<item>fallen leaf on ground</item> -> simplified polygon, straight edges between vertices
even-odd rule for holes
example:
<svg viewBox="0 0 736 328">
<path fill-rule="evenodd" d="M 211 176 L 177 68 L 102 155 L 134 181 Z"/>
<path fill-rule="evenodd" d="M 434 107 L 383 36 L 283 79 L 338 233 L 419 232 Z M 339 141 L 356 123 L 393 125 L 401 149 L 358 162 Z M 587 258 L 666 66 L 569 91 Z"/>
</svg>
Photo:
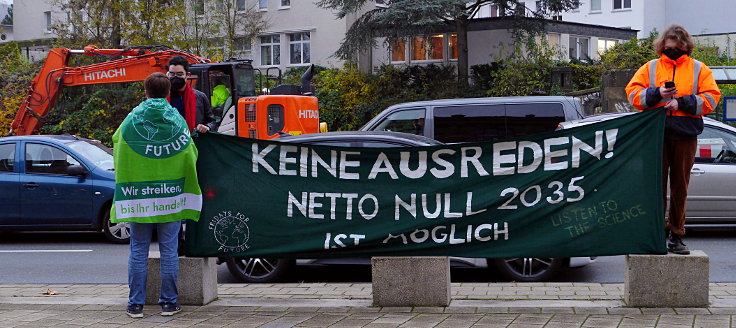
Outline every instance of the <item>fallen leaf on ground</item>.
<svg viewBox="0 0 736 328">
<path fill-rule="evenodd" d="M 50 289 L 47 289 L 47 291 L 41 293 L 41 294 L 46 295 L 55 295 L 59 294 L 57 292 Z"/>
</svg>

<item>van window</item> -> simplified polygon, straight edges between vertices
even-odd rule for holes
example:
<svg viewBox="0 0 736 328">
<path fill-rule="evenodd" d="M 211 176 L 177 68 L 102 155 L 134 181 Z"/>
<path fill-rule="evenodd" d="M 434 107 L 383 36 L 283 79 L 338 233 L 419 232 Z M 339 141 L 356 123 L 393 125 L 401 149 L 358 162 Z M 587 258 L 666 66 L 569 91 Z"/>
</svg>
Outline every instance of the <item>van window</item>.
<svg viewBox="0 0 736 328">
<path fill-rule="evenodd" d="M 409 133 L 417 135 L 425 135 L 424 122 L 425 124 L 425 108 L 413 109 L 397 111 L 387 116 L 374 130 L 379 131 L 389 131 Z"/>
<path fill-rule="evenodd" d="M 503 139 L 506 137 L 506 123 L 504 105 L 469 105 L 446 107 L 436 107 L 433 114 L 434 120 L 434 139 L 446 143 L 489 141 Z"/>
<path fill-rule="evenodd" d="M 565 121 L 564 110 L 562 104 L 558 103 L 532 103 L 528 104 L 506 104 L 507 124 L 507 137 L 510 138 L 520 137 L 543 132 L 554 131 L 557 127 L 559 123 Z"/>
</svg>

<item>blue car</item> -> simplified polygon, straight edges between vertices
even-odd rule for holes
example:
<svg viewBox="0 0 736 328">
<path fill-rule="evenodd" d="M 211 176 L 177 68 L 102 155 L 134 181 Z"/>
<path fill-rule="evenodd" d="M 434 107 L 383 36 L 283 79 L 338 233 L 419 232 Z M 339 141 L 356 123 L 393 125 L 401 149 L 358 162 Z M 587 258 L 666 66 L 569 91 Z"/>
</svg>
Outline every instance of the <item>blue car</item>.
<svg viewBox="0 0 736 328">
<path fill-rule="evenodd" d="M 129 243 L 129 227 L 127 223 L 113 224 L 109 222 L 109 214 L 115 187 L 114 165 L 112 151 L 99 142 L 68 135 L 60 136 L 20 136 L 0 138 L 0 231 L 102 231 L 109 240 L 116 243 Z"/>
</svg>

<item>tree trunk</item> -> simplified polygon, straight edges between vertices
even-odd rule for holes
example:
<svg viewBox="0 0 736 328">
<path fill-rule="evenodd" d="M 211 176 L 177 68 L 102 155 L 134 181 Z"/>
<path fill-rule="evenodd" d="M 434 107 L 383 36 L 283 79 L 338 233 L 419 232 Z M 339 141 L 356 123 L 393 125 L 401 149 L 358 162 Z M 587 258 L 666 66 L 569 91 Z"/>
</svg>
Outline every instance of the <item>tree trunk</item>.
<svg viewBox="0 0 736 328">
<path fill-rule="evenodd" d="M 458 72 L 458 81 L 461 87 L 468 87 L 468 71 L 469 67 L 468 44 L 468 28 L 469 22 L 467 18 L 461 17 L 456 20 L 457 43 L 458 51 L 458 60 L 457 64 Z"/>
<path fill-rule="evenodd" d="M 111 34 L 112 48 L 116 49 L 120 49 L 122 47 L 121 42 L 122 44 L 121 29 L 121 7 L 120 9 L 121 3 L 118 1 L 113 1 L 111 7 L 111 11 L 112 23 L 113 25 Z"/>
</svg>

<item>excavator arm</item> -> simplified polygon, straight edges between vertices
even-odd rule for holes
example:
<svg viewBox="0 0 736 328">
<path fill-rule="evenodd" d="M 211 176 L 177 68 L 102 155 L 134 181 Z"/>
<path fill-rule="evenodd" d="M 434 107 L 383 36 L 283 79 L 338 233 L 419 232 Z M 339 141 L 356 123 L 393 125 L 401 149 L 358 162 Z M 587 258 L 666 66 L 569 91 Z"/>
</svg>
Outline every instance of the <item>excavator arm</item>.
<svg viewBox="0 0 736 328">
<path fill-rule="evenodd" d="M 99 49 L 94 46 L 88 46 L 81 50 L 73 50 L 65 48 L 51 49 L 43 67 L 37 76 L 32 80 L 25 99 L 11 125 L 10 135 L 28 135 L 37 131 L 46 116 L 54 104 L 63 87 L 71 86 L 142 81 L 152 73 L 157 72 L 167 72 L 166 65 L 171 58 L 178 55 L 182 56 L 192 63 L 208 63 L 212 61 L 186 52 L 171 50 L 156 51 L 156 47 L 137 47 L 125 49 Z M 77 67 L 68 67 L 68 60 L 72 54 L 81 54 L 91 56 L 125 56 L 123 58 L 90 65 Z"/>
</svg>

